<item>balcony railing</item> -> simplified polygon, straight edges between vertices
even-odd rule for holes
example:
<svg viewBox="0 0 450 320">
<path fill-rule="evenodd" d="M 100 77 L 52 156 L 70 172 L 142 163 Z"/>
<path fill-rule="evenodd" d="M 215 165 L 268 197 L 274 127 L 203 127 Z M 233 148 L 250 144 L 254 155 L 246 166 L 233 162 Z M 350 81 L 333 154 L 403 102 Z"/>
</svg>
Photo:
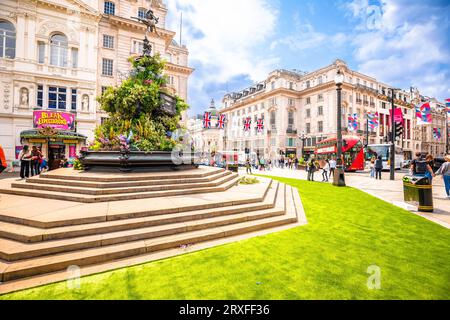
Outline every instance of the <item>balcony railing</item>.
<svg viewBox="0 0 450 320">
<path fill-rule="evenodd" d="M 286 131 L 287 134 L 297 134 L 297 129 L 291 128 L 293 127 L 288 127 Z"/>
<path fill-rule="evenodd" d="M 363 103 L 362 102 L 362 99 L 356 99 L 356 103 L 359 104 Z"/>
</svg>

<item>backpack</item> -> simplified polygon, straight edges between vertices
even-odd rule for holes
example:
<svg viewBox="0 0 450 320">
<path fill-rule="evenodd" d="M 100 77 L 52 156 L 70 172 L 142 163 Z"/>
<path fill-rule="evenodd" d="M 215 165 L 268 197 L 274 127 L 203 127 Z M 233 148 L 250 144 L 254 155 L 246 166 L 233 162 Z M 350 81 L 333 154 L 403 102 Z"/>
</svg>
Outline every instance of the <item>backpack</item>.
<svg viewBox="0 0 450 320">
<path fill-rule="evenodd" d="M 422 160 L 418 160 L 420 161 L 416 161 L 414 167 L 414 173 L 419 174 L 424 174 L 428 171 L 427 168 L 427 162 Z"/>
</svg>

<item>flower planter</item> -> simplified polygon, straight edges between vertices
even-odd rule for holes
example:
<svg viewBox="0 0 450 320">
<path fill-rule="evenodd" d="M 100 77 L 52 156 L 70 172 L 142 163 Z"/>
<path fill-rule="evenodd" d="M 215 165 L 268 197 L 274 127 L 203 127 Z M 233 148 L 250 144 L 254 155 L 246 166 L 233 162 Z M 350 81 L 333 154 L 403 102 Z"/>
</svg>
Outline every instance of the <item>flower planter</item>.
<svg viewBox="0 0 450 320">
<path fill-rule="evenodd" d="M 137 171 L 161 171 L 184 170 L 198 168 L 197 162 L 192 154 L 186 155 L 181 155 L 173 156 L 171 152 L 157 151 L 151 152 L 127 151 L 82 151 L 79 158 L 85 170 L 134 172 Z"/>
</svg>

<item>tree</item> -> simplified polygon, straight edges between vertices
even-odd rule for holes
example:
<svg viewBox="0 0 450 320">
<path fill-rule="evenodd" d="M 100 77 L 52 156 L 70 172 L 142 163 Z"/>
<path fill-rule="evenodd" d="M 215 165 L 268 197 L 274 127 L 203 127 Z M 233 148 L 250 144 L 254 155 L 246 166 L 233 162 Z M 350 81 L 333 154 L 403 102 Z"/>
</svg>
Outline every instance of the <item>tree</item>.
<svg viewBox="0 0 450 320">
<path fill-rule="evenodd" d="M 163 74 L 164 64 L 159 55 L 152 56 L 143 56 L 136 59 L 130 58 L 132 68 L 129 78 L 118 87 L 109 87 L 98 99 L 102 109 L 110 116 L 104 123 L 96 128 L 94 143 L 90 146 L 90 150 L 116 150 L 129 149 L 135 151 L 169 151 L 177 144 L 172 138 L 172 132 L 179 128 L 179 124 L 182 112 L 188 109 L 188 105 L 179 97 L 175 97 L 176 105 L 173 114 L 162 108 L 164 101 L 161 94 L 169 94 L 166 78 Z"/>
</svg>

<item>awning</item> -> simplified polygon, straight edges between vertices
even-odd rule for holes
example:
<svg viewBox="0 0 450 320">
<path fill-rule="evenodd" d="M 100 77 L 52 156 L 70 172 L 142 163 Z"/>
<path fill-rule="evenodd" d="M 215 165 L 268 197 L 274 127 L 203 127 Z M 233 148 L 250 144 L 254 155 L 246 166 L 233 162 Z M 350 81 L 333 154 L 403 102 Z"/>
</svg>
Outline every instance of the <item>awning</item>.
<svg viewBox="0 0 450 320">
<path fill-rule="evenodd" d="M 20 134 L 20 138 L 23 139 L 44 138 L 48 138 L 74 140 L 84 141 L 88 138 L 87 137 L 79 133 L 71 131 L 65 131 L 53 130 L 51 131 L 39 129 L 36 129 L 32 130 L 26 130 L 21 132 Z"/>
</svg>

